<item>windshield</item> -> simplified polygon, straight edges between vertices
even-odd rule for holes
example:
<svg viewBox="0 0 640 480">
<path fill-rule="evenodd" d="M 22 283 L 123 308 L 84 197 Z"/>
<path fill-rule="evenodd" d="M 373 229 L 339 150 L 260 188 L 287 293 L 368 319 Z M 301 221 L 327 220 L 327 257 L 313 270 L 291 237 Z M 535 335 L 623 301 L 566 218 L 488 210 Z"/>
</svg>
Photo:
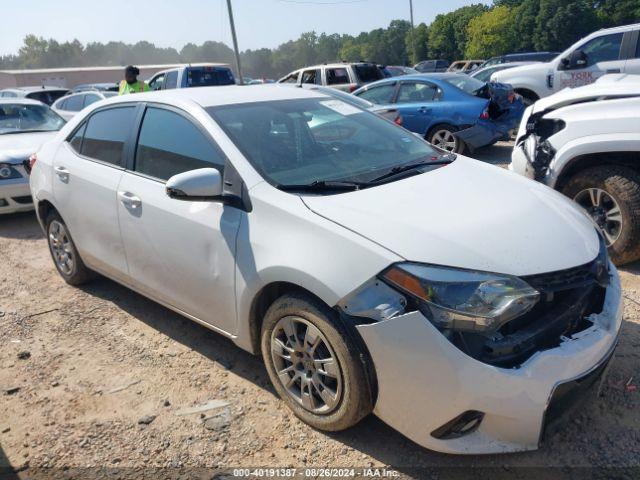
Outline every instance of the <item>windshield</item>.
<svg viewBox="0 0 640 480">
<path fill-rule="evenodd" d="M 441 153 L 413 134 L 373 114 L 336 99 L 323 98 L 300 99 L 211 107 L 206 110 L 221 126 L 232 140 L 267 181 L 280 187 L 295 185 L 304 185 L 320 181 L 341 181 L 368 182 L 393 167 L 419 161 L 441 160 Z"/>
<path fill-rule="evenodd" d="M 186 86 L 189 87 L 215 86 L 228 85 L 235 85 L 235 80 L 233 74 L 229 68 L 205 67 L 199 67 L 197 68 L 191 67 L 187 69 L 187 75 Z"/>
<path fill-rule="evenodd" d="M 485 82 L 483 82 L 475 78 L 465 75 L 456 75 L 454 76 L 446 77 L 442 79 L 452 85 L 470 94 L 474 95 L 485 86 Z"/>
<path fill-rule="evenodd" d="M 64 120 L 45 105 L 15 104 L 0 104 L 0 134 L 20 133 L 38 131 L 57 131 L 65 124 Z"/>
</svg>

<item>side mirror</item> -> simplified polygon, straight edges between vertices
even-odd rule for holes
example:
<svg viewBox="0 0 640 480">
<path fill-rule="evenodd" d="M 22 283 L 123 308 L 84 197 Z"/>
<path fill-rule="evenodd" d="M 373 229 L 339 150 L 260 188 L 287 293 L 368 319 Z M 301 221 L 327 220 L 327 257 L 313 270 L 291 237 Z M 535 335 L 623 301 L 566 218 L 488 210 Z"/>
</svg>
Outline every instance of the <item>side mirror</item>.
<svg viewBox="0 0 640 480">
<path fill-rule="evenodd" d="M 223 191 L 223 183 L 220 171 L 214 168 L 202 168 L 175 175 L 166 182 L 166 192 L 169 197 L 174 199 L 192 201 L 212 201 L 221 200 Z"/>
<path fill-rule="evenodd" d="M 583 68 L 587 66 L 588 62 L 587 55 L 581 50 L 579 49 L 574 51 L 567 57 L 562 59 L 562 63 L 566 69 L 579 69 Z"/>
</svg>

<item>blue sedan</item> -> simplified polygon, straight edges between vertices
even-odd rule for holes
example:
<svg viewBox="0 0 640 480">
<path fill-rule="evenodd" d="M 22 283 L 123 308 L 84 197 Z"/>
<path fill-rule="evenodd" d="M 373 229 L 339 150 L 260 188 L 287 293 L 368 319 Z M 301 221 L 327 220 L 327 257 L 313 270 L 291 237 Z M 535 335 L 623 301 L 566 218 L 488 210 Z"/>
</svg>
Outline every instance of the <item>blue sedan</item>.
<svg viewBox="0 0 640 480">
<path fill-rule="evenodd" d="M 522 99 L 516 95 L 510 85 L 494 83 L 485 83 L 463 74 L 447 73 L 433 73 L 390 78 L 369 84 L 354 92 L 354 94 L 375 104 L 387 106 L 397 109 L 402 119 L 402 125 L 409 130 L 424 136 L 426 140 L 439 147 L 450 152 L 461 153 L 467 146 L 471 151 L 510 138 L 510 131 L 518 126 L 524 110 Z"/>
</svg>

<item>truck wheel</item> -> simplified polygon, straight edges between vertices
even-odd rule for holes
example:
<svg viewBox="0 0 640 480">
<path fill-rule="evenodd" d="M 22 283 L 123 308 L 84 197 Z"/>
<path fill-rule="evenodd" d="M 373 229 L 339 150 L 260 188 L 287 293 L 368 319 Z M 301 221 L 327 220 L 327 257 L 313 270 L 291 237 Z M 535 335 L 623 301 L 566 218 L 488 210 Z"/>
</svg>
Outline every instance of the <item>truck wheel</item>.
<svg viewBox="0 0 640 480">
<path fill-rule="evenodd" d="M 69 232 L 68 228 L 60 216 L 56 211 L 52 211 L 46 216 L 45 223 L 48 243 L 50 252 L 57 270 L 67 284 L 74 285 L 79 285 L 85 283 L 90 280 L 95 276 L 94 272 L 86 267 L 77 250 Z"/>
<path fill-rule="evenodd" d="M 622 265 L 640 259 L 640 175 L 631 169 L 621 166 L 604 166 L 589 168 L 572 176 L 562 190 L 564 194 L 573 199 L 587 211 L 598 225 L 602 228 L 612 261 L 617 265 Z"/>
<path fill-rule="evenodd" d="M 526 90 L 517 90 L 514 92 L 522 96 L 523 102 L 525 108 L 530 106 L 534 104 L 539 98 L 536 94 L 530 91 Z"/>
<path fill-rule="evenodd" d="M 283 295 L 271 305 L 264 318 L 261 336 L 261 350 L 268 374 L 276 391 L 298 417 L 308 424 L 321 430 L 336 431 L 351 427 L 371 412 L 373 407 L 364 366 L 360 360 L 357 349 L 352 345 L 347 334 L 335 319 L 335 313 L 319 301 L 301 294 Z"/>
<path fill-rule="evenodd" d="M 457 129 L 451 125 L 441 124 L 434 127 L 427 133 L 426 140 L 433 145 L 443 150 L 453 153 L 462 153 L 465 149 L 465 143 L 455 135 Z"/>
</svg>

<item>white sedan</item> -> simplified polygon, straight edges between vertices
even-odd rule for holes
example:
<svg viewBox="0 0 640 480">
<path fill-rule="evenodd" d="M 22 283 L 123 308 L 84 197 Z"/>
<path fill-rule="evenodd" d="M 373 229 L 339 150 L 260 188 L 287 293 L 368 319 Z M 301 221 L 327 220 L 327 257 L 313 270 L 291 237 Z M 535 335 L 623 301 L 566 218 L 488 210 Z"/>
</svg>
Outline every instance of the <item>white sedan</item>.
<svg viewBox="0 0 640 480">
<path fill-rule="evenodd" d="M 409 132 L 373 114 L 318 91 L 273 87 L 233 87 L 183 89 L 119 97 L 96 104 L 77 116 L 38 153 L 30 181 L 39 219 L 46 233 L 54 263 L 63 279 L 73 286 L 89 280 L 97 271 L 232 339 L 240 347 L 262 356 L 275 389 L 296 415 L 315 428 L 332 431 L 349 428 L 371 412 L 419 444 L 434 450 L 455 453 L 490 453 L 536 449 L 545 424 L 557 416 L 573 395 L 584 396 L 584 390 L 598 379 L 612 355 L 623 318 L 618 275 L 591 220 L 568 199 L 546 187 L 493 166 L 439 151 Z"/>
<path fill-rule="evenodd" d="M 52 109 L 66 120 L 69 120 L 84 108 L 92 104 L 113 96 L 117 96 L 117 92 L 109 91 L 96 91 L 85 91 L 65 96 L 59 99 L 52 105 Z"/>
<path fill-rule="evenodd" d="M 53 112 L 47 105 L 35 100 L 16 98 L 0 98 L 0 214 L 15 213 L 34 209 L 30 191 L 27 171 L 29 159 L 40 147 L 45 141 L 50 140 L 65 123 L 63 119 Z"/>
</svg>

